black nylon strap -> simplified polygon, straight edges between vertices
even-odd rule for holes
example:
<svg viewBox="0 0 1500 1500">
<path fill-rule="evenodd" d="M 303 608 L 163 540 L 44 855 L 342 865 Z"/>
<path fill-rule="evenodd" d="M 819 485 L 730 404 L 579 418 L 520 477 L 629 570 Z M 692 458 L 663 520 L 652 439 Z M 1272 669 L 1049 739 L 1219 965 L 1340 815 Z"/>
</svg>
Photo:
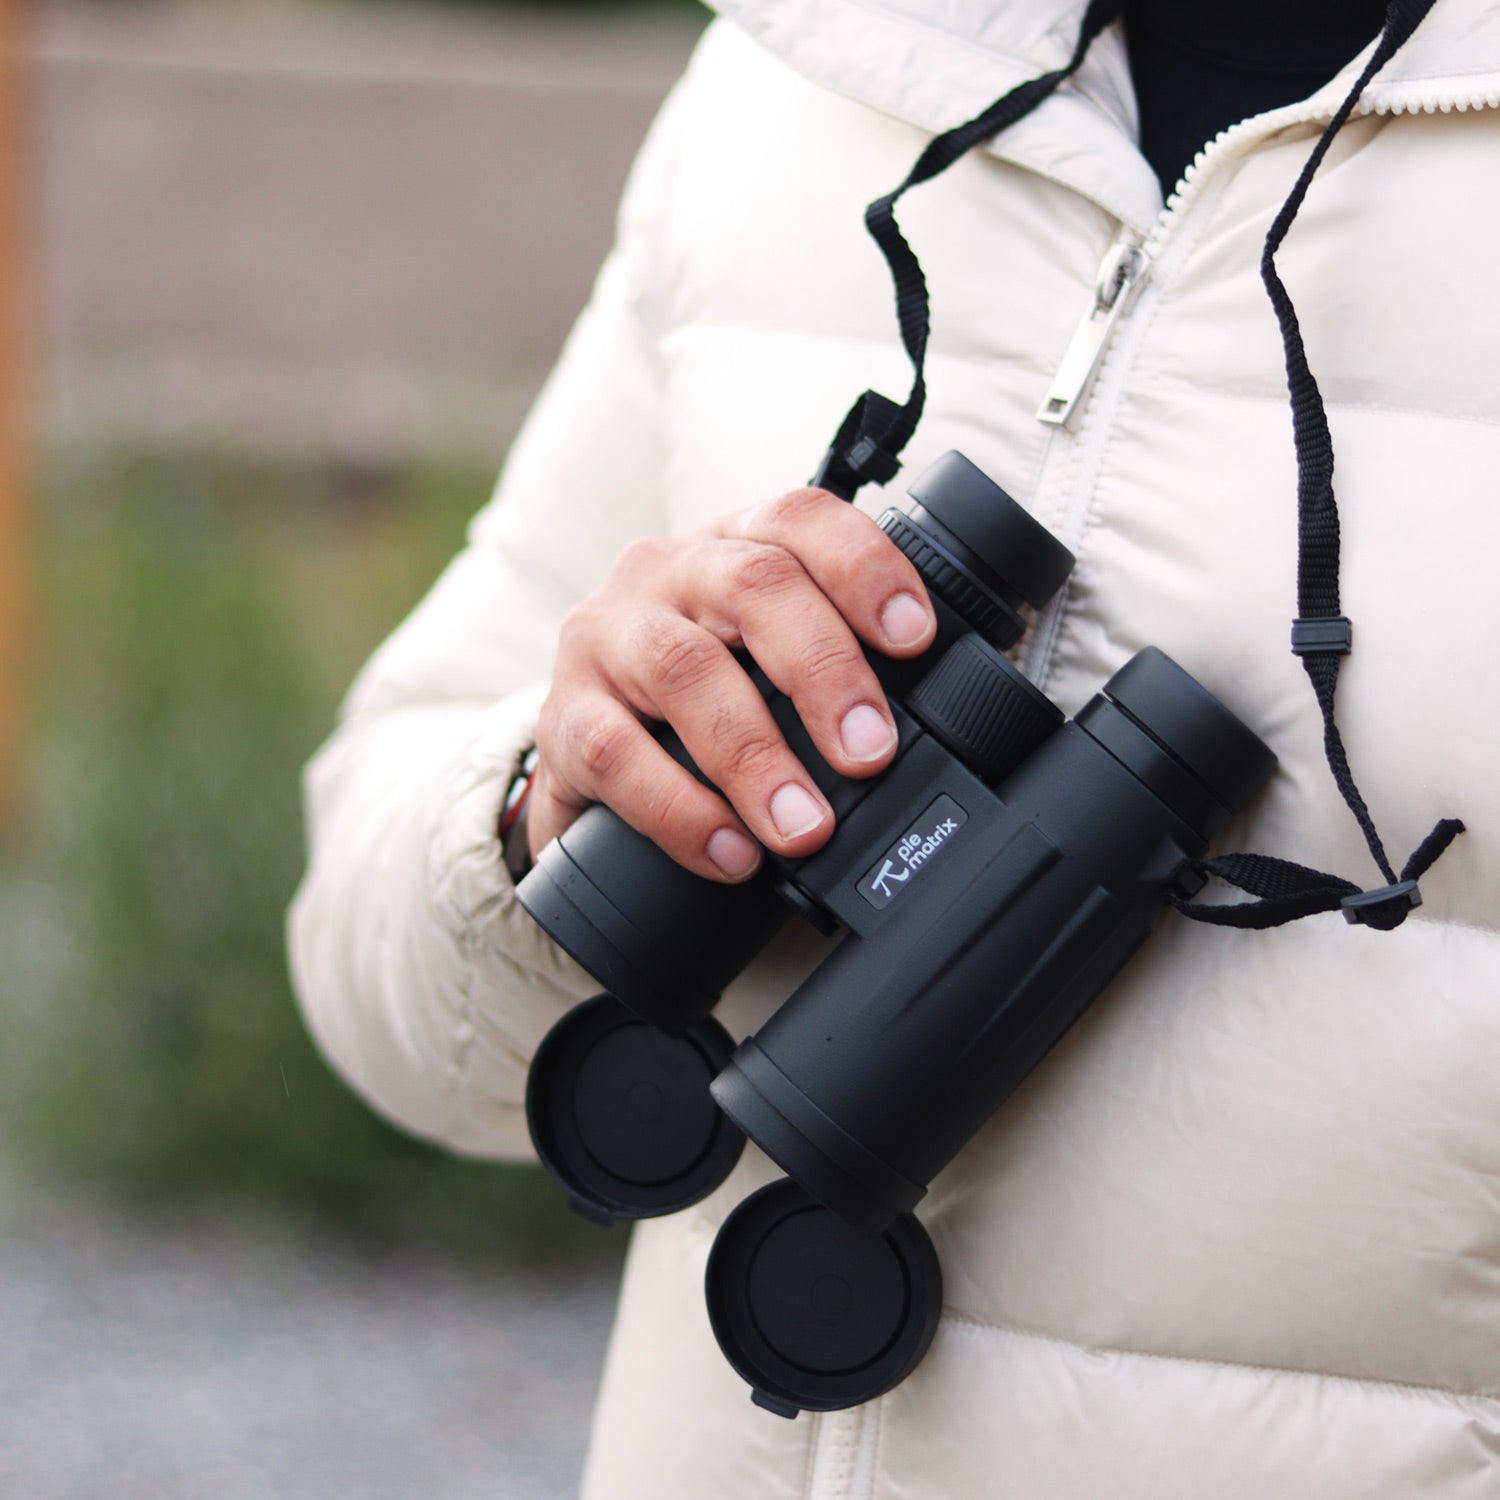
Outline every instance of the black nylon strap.
<svg viewBox="0 0 1500 1500">
<path fill-rule="evenodd" d="M 914 382 L 906 404 L 900 406 L 870 390 L 863 394 L 847 415 L 813 482 L 849 501 L 866 482 L 886 482 L 899 471 L 899 456 L 918 425 L 926 403 L 925 358 L 930 330 L 929 294 L 920 264 L 895 219 L 895 206 L 908 190 L 937 176 L 974 147 L 1025 117 L 1047 99 L 1082 63 L 1093 40 L 1118 14 L 1124 0 L 1089 0 L 1074 50 L 1065 66 L 1021 83 L 974 118 L 932 139 L 899 187 L 868 205 L 864 222 L 892 270 L 902 341 L 914 367 Z"/>
<path fill-rule="evenodd" d="M 1323 720 L 1325 755 L 1335 781 L 1387 883 L 1385 887 L 1363 892 L 1355 883 L 1262 855 L 1232 855 L 1198 864 L 1197 869 L 1261 899 L 1225 906 L 1171 901 L 1184 915 L 1213 924 L 1263 928 L 1341 907 L 1350 921 L 1388 931 L 1399 925 L 1421 900 L 1416 882 L 1465 827 L 1459 820 L 1442 819 L 1419 845 L 1398 879 L 1354 778 L 1335 718 L 1335 693 L 1341 660 L 1351 650 L 1352 630 L 1339 605 L 1340 525 L 1333 484 L 1334 448 L 1321 394 L 1310 368 L 1296 312 L 1274 260 L 1337 133 L 1348 120 L 1364 90 L 1421 22 L 1435 0 L 1390 0 L 1384 29 L 1367 63 L 1320 138 L 1268 233 L 1260 270 L 1278 320 L 1283 341 L 1298 469 L 1298 617 L 1293 626 L 1292 646 L 1309 676 Z"/>
<path fill-rule="evenodd" d="M 1341 619 L 1339 598 L 1340 525 L 1333 487 L 1334 449 L 1321 394 L 1308 363 L 1297 314 L 1275 265 L 1275 256 L 1304 200 L 1313 177 L 1372 77 L 1392 58 L 1402 39 L 1388 22 L 1367 64 L 1318 141 L 1266 238 L 1260 271 L 1277 316 L 1283 340 L 1298 466 L 1298 617 L 1294 632 L 1311 622 Z M 1342 651 L 1311 649 L 1299 653 L 1314 689 L 1324 722 L 1326 756 L 1342 796 L 1353 811 L 1372 854 L 1389 883 L 1397 879 L 1367 807 L 1355 783 L 1334 718 L 1334 696 Z"/>
<path fill-rule="evenodd" d="M 1357 784 L 1335 720 L 1334 703 L 1339 664 L 1352 645 L 1352 628 L 1339 609 L 1340 529 L 1333 487 L 1334 450 L 1321 394 L 1309 366 L 1296 311 L 1275 266 L 1275 256 L 1300 209 L 1316 171 L 1368 85 L 1423 20 L 1436 0 L 1388 0 L 1385 25 L 1369 60 L 1317 143 L 1267 236 L 1260 269 L 1282 333 L 1298 466 L 1298 615 L 1291 642 L 1310 678 L 1323 720 L 1326 758 L 1341 794 L 1357 820 L 1387 886 L 1364 891 L 1354 882 L 1276 858 L 1244 853 L 1194 863 L 1189 872 L 1226 882 L 1258 899 L 1226 905 L 1196 903 L 1179 894 L 1168 899 L 1182 914 L 1208 924 L 1264 929 L 1319 912 L 1342 909 L 1348 920 L 1382 930 L 1398 927 L 1422 900 L 1416 882 L 1465 828 L 1457 819 L 1441 819 L 1396 876 Z M 973 119 L 935 138 L 897 189 L 869 205 L 865 219 L 893 274 L 902 339 L 915 371 L 912 390 L 904 406 L 869 390 L 849 410 L 813 482 L 850 501 L 866 482 L 887 482 L 900 470 L 899 455 L 914 432 L 926 404 L 925 359 L 930 328 L 929 296 L 920 264 L 896 222 L 894 207 L 909 189 L 938 175 L 969 150 L 1030 113 L 1080 66 L 1093 40 L 1120 11 L 1123 0 L 1089 0 L 1072 57 L 1064 67 L 1024 82 Z"/>
</svg>

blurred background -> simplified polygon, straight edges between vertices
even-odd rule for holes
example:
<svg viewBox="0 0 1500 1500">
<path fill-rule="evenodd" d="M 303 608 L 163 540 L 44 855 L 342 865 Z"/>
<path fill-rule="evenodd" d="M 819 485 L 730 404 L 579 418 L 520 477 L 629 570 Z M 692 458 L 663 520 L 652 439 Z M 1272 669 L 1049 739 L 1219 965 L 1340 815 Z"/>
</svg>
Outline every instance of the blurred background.
<svg viewBox="0 0 1500 1500">
<path fill-rule="evenodd" d="M 349 678 L 457 547 L 608 246 L 614 204 L 635 147 L 708 17 L 691 2 L 441 5 L 395 0 L 0 0 L 0 1495 L 18 1500 L 336 1497 L 551 1500 L 575 1489 L 624 1239 L 573 1224 L 536 1170 L 457 1162 L 389 1131 L 333 1080 L 304 1035 L 285 980 L 280 923 L 303 861 L 297 771 L 330 727 Z"/>
</svg>

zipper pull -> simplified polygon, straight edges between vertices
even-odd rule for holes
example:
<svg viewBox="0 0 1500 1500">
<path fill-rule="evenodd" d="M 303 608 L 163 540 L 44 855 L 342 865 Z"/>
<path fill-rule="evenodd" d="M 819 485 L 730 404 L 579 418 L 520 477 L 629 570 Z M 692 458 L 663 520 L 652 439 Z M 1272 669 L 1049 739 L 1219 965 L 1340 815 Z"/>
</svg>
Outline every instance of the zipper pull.
<svg viewBox="0 0 1500 1500">
<path fill-rule="evenodd" d="M 1036 418 L 1047 425 L 1069 427 L 1099 367 L 1116 323 L 1129 309 L 1148 274 L 1152 262 L 1139 237 L 1133 231 L 1123 230 L 1111 245 L 1099 268 L 1093 305 L 1076 330 Z"/>
</svg>

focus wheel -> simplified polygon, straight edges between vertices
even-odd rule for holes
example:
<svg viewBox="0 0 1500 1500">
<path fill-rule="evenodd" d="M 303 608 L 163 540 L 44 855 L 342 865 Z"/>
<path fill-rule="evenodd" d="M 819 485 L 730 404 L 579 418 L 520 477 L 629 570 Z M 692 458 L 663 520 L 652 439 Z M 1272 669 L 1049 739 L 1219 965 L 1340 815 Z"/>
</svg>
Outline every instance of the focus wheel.
<svg viewBox="0 0 1500 1500">
<path fill-rule="evenodd" d="M 986 782 L 996 782 L 1039 747 L 1064 721 L 1064 714 L 1021 674 L 1017 668 L 975 634 L 961 636 L 920 681 L 908 700 L 908 706 L 930 731 L 972 771 Z"/>
</svg>

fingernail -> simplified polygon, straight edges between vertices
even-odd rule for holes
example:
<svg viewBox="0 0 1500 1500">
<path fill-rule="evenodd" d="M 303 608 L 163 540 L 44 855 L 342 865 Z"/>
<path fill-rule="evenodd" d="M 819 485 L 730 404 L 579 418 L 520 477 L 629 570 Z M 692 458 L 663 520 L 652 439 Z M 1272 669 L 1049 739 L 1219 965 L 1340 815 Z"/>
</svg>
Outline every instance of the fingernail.
<svg viewBox="0 0 1500 1500">
<path fill-rule="evenodd" d="M 731 828 L 721 828 L 711 835 L 706 846 L 706 853 L 715 866 L 731 879 L 741 879 L 753 872 L 759 862 L 759 848 L 741 833 Z"/>
<path fill-rule="evenodd" d="M 851 761 L 864 762 L 874 760 L 888 752 L 896 742 L 896 731 L 879 711 L 871 705 L 861 704 L 850 710 L 840 722 L 840 739 L 845 754 Z"/>
<path fill-rule="evenodd" d="M 773 822 L 783 838 L 794 838 L 811 831 L 823 822 L 827 814 L 825 807 L 800 785 L 789 783 L 779 788 L 773 795 L 770 802 L 770 810 Z"/>
<path fill-rule="evenodd" d="M 932 615 L 914 595 L 901 592 L 888 601 L 881 614 L 881 627 L 888 641 L 893 645 L 902 647 L 913 645 L 925 637 L 929 629 Z"/>
</svg>

